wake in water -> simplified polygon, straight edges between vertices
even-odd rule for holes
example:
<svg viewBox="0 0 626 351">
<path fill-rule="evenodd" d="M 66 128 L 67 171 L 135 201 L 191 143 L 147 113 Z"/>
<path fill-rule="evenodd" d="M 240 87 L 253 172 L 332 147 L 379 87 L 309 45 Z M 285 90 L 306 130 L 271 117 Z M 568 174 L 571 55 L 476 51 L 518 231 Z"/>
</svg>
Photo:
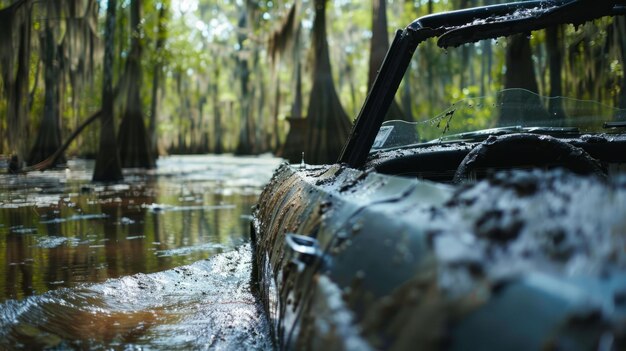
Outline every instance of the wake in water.
<svg viewBox="0 0 626 351">
<path fill-rule="evenodd" d="M 231 350 L 272 349 L 269 327 L 250 286 L 251 249 L 248 243 L 233 251 L 217 255 L 207 260 L 161 272 L 149 274 L 137 274 L 96 284 L 55 290 L 38 296 L 31 296 L 20 301 L 9 300 L 0 305 L 0 349 L 59 349 L 70 348 L 103 349 L 113 347 L 125 349 L 145 348 L 152 349 L 216 349 Z"/>
</svg>

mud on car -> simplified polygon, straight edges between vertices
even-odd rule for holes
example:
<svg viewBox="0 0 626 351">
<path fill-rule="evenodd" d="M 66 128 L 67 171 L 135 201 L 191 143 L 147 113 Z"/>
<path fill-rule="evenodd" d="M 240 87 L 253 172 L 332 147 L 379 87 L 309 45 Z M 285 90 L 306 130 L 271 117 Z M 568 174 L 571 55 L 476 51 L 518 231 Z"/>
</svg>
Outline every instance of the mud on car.
<svg viewBox="0 0 626 351">
<path fill-rule="evenodd" d="M 626 116 L 625 111 L 604 101 L 557 96 L 547 97 L 522 87 L 503 88 L 490 95 L 467 96 L 436 114 L 416 121 L 384 121 L 417 46 L 432 39 L 442 48 L 531 33 L 563 24 L 600 26 L 596 21 L 621 20 L 626 10 L 624 1 L 553 0 L 508 3 L 430 15 L 418 19 L 398 31 L 336 165 L 281 165 L 259 199 L 252 228 L 256 264 L 253 276 L 269 316 L 278 346 L 287 349 L 442 349 L 531 350 L 535 349 L 606 350 L 626 348 Z"/>
</svg>

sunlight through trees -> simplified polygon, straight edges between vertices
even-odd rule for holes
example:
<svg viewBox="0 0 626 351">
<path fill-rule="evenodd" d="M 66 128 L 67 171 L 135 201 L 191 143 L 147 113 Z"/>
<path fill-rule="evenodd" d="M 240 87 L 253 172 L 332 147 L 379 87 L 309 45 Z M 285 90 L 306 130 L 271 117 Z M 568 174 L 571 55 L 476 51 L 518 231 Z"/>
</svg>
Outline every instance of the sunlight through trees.
<svg viewBox="0 0 626 351">
<path fill-rule="evenodd" d="M 280 152 L 297 163 L 305 151 L 305 161 L 314 163 L 334 161 L 352 122 L 364 100 L 393 33 L 420 16 L 435 12 L 496 2 L 492 0 L 398 1 L 222 1 L 187 0 L 119 1 L 75 0 L 56 1 L 0 0 L 0 154 L 18 156 L 21 165 L 40 163 L 62 147 L 63 143 L 93 115 L 100 112 L 101 123 L 89 124 L 52 163 L 63 163 L 66 157 L 97 157 L 107 171 L 94 179 L 115 179 L 122 176 L 117 166 L 152 168 L 158 155 L 177 153 L 224 153 L 251 154 Z M 489 40 L 448 50 L 441 49 L 433 42 L 420 46 L 400 88 L 388 118 L 422 121 L 437 115 L 458 100 L 493 94 L 509 86 L 524 87 L 546 97 L 561 95 L 581 99 L 595 99 L 607 105 L 625 107 L 626 93 L 618 87 L 625 78 L 623 66 L 626 48 L 624 19 L 618 17 L 598 20 L 578 27 L 564 26 L 506 40 Z M 524 81 L 514 82 L 506 73 L 524 71 Z M 545 106 L 552 113 L 563 113 L 560 106 Z M 301 129 L 299 138 L 288 137 L 290 130 Z M 597 62 L 609 62 L 608 66 L 599 66 Z"/>
</svg>

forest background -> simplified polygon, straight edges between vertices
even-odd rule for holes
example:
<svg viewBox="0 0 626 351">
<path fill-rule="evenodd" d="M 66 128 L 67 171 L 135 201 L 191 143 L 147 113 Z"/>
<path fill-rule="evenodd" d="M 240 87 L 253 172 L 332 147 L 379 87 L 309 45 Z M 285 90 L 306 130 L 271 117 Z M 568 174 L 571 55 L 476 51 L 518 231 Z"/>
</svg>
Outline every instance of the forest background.
<svg viewBox="0 0 626 351">
<path fill-rule="evenodd" d="M 418 17 L 431 13 L 473 6 L 493 4 L 494 0 L 389 0 L 353 1 L 341 0 L 261 1 L 239 0 L 0 0 L 0 155 L 17 155 L 21 164 L 36 165 L 50 157 L 76 131 L 86 127 L 53 161 L 45 164 L 61 163 L 68 157 L 97 158 L 94 180 L 121 179 L 120 167 L 154 168 L 156 155 L 200 153 L 258 154 L 272 151 L 292 160 L 300 156 L 284 149 L 290 128 L 303 131 L 296 143 L 304 146 L 308 163 L 333 162 L 383 58 L 393 33 Z M 601 19 L 580 28 L 565 26 L 502 40 L 485 41 L 445 51 L 432 43 L 421 45 L 390 110 L 391 118 L 417 121 L 431 118 L 459 99 L 481 96 L 509 87 L 522 87 L 546 96 L 566 95 L 584 99 L 593 99 L 614 107 L 626 107 L 623 66 L 626 55 L 626 23 L 623 17 Z M 529 70 L 523 81 L 507 80 L 507 72 Z"/>
</svg>

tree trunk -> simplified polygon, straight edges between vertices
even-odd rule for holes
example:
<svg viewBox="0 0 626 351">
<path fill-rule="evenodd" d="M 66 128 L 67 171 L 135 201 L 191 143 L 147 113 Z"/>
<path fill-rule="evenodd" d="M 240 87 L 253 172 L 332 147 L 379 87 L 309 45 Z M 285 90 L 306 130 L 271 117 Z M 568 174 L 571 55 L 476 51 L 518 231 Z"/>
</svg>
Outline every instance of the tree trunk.
<svg viewBox="0 0 626 351">
<path fill-rule="evenodd" d="M 373 84 L 379 69 L 383 61 L 389 46 L 389 41 L 387 31 L 386 0 L 372 0 L 372 35 L 370 43 L 369 71 L 368 74 L 368 91 L 372 86 Z"/>
<path fill-rule="evenodd" d="M 562 125 L 564 118 L 566 118 L 565 112 L 563 106 L 562 99 L 557 98 L 563 96 L 562 85 L 562 80 L 561 76 L 563 60 L 563 56 L 561 43 L 562 35 L 562 27 L 557 26 L 555 27 L 546 28 L 546 43 L 549 59 L 550 91 L 550 97 L 548 109 L 551 119 L 555 121 L 555 126 Z"/>
<path fill-rule="evenodd" d="M 294 91 L 294 100 L 291 109 L 291 116 L 286 117 L 289 124 L 289 131 L 283 144 L 277 155 L 288 160 L 292 163 L 299 163 L 302 159 L 302 153 L 304 150 L 303 146 L 306 144 L 306 122 L 307 122 L 302 113 L 303 106 L 302 89 L 302 74 L 301 65 L 297 56 L 294 69 L 296 77 Z"/>
<path fill-rule="evenodd" d="M 349 133 L 350 122 L 341 104 L 335 88 L 332 76 L 326 30 L 326 22 L 325 13 L 327 0 L 315 0 L 315 17 L 313 27 L 313 46 L 315 61 L 313 71 L 313 84 L 311 92 L 307 116 L 308 141 L 305 147 L 305 161 L 314 164 L 335 162 Z"/>
<path fill-rule="evenodd" d="M 481 60 L 480 83 L 480 96 L 485 96 L 490 83 L 490 77 L 491 75 L 489 62 L 491 57 L 491 40 L 483 40 L 481 43 L 482 51 Z"/>
<path fill-rule="evenodd" d="M 7 121 L 9 146 L 12 153 L 17 156 L 19 167 L 25 160 L 27 146 L 25 141 L 28 140 L 26 125 L 29 119 L 28 99 L 28 95 L 30 64 L 30 49 L 31 23 L 29 14 L 20 14 L 25 17 L 19 27 L 17 65 L 13 81 L 11 85 L 12 90 L 7 92 L 9 96 L 8 107 L 8 117 Z M 22 8 L 23 12 L 27 8 Z"/>
<path fill-rule="evenodd" d="M 157 32 L 157 39 L 155 45 L 155 51 L 158 57 L 154 67 L 153 76 L 150 113 L 149 132 L 148 132 L 150 140 L 150 149 L 155 157 L 158 155 L 157 138 L 157 119 L 158 95 L 160 84 L 160 77 L 163 64 L 161 55 L 167 35 L 166 30 L 165 18 L 168 4 L 163 0 L 159 9 L 157 24 L 158 27 Z"/>
<path fill-rule="evenodd" d="M 237 58 L 238 73 L 240 81 L 240 108 L 241 124 L 239 136 L 239 141 L 235 153 L 239 155 L 253 154 L 254 142 L 253 138 L 254 132 L 250 115 L 251 105 L 251 95 L 249 85 L 249 81 L 250 71 L 248 58 Z M 238 24 L 239 33 L 238 35 L 239 51 L 243 52 L 248 30 L 246 10 L 242 10 Z"/>
<path fill-rule="evenodd" d="M 8 99 L 8 95 L 12 90 L 12 85 L 14 81 L 14 43 L 13 41 L 15 32 L 14 30 L 17 20 L 15 5 L 12 5 L 8 7 L 0 9 L 0 70 L 2 77 L 3 88 Z"/>
<path fill-rule="evenodd" d="M 115 134 L 114 113 L 113 75 L 115 23 L 117 0 L 108 0 L 105 24 L 105 31 L 104 42 L 105 42 L 103 83 L 102 98 L 102 109 L 99 148 L 98 154 L 93 175 L 93 181 L 102 181 L 107 182 L 114 181 L 118 181 L 123 179 Z"/>
<path fill-rule="evenodd" d="M 251 94 L 251 97 L 256 107 L 256 113 L 251 113 L 250 117 L 253 133 L 252 154 L 267 152 L 271 146 L 271 137 L 268 132 L 267 127 L 270 123 L 270 111 L 266 111 L 265 108 L 271 105 L 268 101 L 272 96 L 267 91 L 265 83 L 265 74 L 259 70 L 259 54 L 258 49 L 254 48 L 252 72 L 257 72 L 254 82 L 253 90 Z"/>
<path fill-rule="evenodd" d="M 524 33 L 508 37 L 506 53 L 506 62 L 505 89 L 519 88 L 524 89 L 535 94 L 521 92 L 518 90 L 503 92 L 501 96 L 501 103 L 503 107 L 500 112 L 499 120 L 498 122 L 500 126 L 523 125 L 536 125 L 545 123 L 548 118 L 547 110 L 543 107 L 540 99 L 538 95 L 533 95 L 538 93 L 538 87 L 532 59 L 532 53 L 530 44 L 530 40 Z M 513 106 L 524 106 L 524 108 L 509 108 Z"/>
<path fill-rule="evenodd" d="M 614 32 L 617 37 L 619 48 L 619 52 L 621 60 L 622 67 L 626 67 L 626 18 L 623 16 L 616 16 L 614 19 Z M 622 109 L 626 109 L 626 74 L 622 74 L 622 77 L 620 83 L 621 89 L 617 100 L 618 108 Z"/>
<path fill-rule="evenodd" d="M 221 113 L 219 103 L 219 89 L 218 82 L 219 84 L 220 74 L 219 65 L 216 65 L 214 71 L 214 77 L 211 90 L 212 96 L 214 116 L 214 147 L 213 152 L 220 155 L 223 151 L 223 140 L 222 136 L 223 130 L 221 123 Z"/>
<path fill-rule="evenodd" d="M 277 155 L 288 160 L 293 163 L 301 162 L 307 135 L 306 127 L 307 121 L 303 115 L 302 71 L 301 57 L 301 24 L 299 23 L 295 32 L 293 53 L 294 71 L 295 76 L 293 90 L 293 99 L 290 116 L 286 118 L 289 125 L 289 130 L 283 144 L 277 153 Z"/>
<path fill-rule="evenodd" d="M 28 162 L 31 165 L 36 164 L 44 160 L 55 152 L 61 145 L 61 136 L 59 120 L 60 116 L 60 109 L 59 102 L 61 98 L 61 92 L 59 86 L 60 75 L 59 58 L 60 53 L 55 41 L 52 28 L 49 20 L 45 20 L 45 31 L 43 45 L 44 79 L 45 85 L 43 117 L 40 124 L 37 139 L 31 151 Z M 61 155 L 55 162 L 65 162 L 64 157 Z"/>
<path fill-rule="evenodd" d="M 403 92 L 401 100 L 402 104 L 403 112 L 404 112 L 405 120 L 410 121 L 414 120 L 412 111 L 413 99 L 411 85 L 411 69 L 410 64 L 404 76 L 403 81 Z"/>
<path fill-rule="evenodd" d="M 0 9 L 0 71 L 7 103 L 6 117 L 6 129 L 2 129 L 0 150 L 4 152 L 5 141 L 10 151 L 15 157 L 15 166 L 19 168 L 25 155 L 25 125 L 28 112 L 28 89 L 30 46 L 30 15 L 27 10 L 29 6 L 22 6 L 29 3 L 25 0 L 14 1 L 10 6 Z M 18 47 L 15 51 L 16 40 Z"/>
<path fill-rule="evenodd" d="M 295 81 L 294 94 L 295 94 L 294 99 L 291 110 L 291 117 L 296 118 L 303 118 L 302 112 L 303 108 L 302 87 L 302 70 L 300 61 L 298 56 L 295 66 L 295 71 L 296 77 Z"/>
<path fill-rule="evenodd" d="M 279 119 L 281 99 L 280 85 L 280 81 L 276 78 L 275 89 L 275 95 L 273 119 L 273 142 L 272 149 L 276 152 L 280 149 L 279 123 Z"/>
<path fill-rule="evenodd" d="M 127 96 L 125 110 L 120 126 L 119 136 L 120 156 L 122 167 L 129 168 L 155 168 L 156 164 L 155 159 L 149 138 L 144 124 L 142 102 L 140 94 L 142 79 L 142 70 L 141 66 L 142 48 L 140 39 L 141 27 L 141 0 L 131 0 L 131 19 L 130 24 L 131 46 L 130 53 L 126 62 Z"/>
<path fill-rule="evenodd" d="M 389 47 L 389 40 L 387 30 L 386 0 L 372 0 L 372 36 L 370 44 L 369 72 L 368 75 L 368 92 L 372 86 L 385 57 Z M 399 105 L 394 99 L 387 113 L 386 120 L 396 119 L 407 120 L 405 115 Z"/>
<path fill-rule="evenodd" d="M 208 125 L 207 125 L 204 113 L 204 106 L 206 105 L 207 99 L 205 93 L 201 91 L 200 84 L 201 83 L 197 82 L 197 93 L 200 97 L 198 103 L 198 126 L 196 129 L 198 136 L 199 144 L 197 149 L 197 153 L 204 154 L 209 152 L 209 147 L 208 149 L 209 142 Z"/>
<path fill-rule="evenodd" d="M 435 65 L 433 57 L 434 56 L 433 51 L 439 49 L 434 47 L 432 41 L 430 40 L 424 43 L 424 48 L 422 52 L 427 72 L 427 85 L 426 87 L 428 99 L 428 103 L 427 116 L 433 116 L 434 114 L 435 94 L 435 90 L 433 85 L 434 81 L 434 69 L 433 69 Z M 434 10 L 433 0 L 428 0 L 427 6 L 427 10 L 428 14 L 432 14 Z"/>
</svg>

